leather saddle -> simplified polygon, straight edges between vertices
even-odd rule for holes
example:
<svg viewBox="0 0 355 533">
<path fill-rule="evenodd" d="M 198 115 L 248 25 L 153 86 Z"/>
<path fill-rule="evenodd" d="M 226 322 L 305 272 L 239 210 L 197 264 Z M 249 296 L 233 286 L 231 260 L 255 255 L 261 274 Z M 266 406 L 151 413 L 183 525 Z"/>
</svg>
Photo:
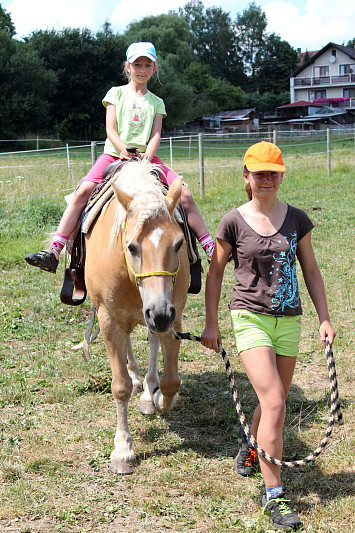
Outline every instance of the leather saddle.
<svg viewBox="0 0 355 533">
<path fill-rule="evenodd" d="M 60 296 L 62 303 L 73 306 L 81 305 L 85 301 L 87 294 L 85 282 L 85 234 L 81 231 L 82 221 L 89 208 L 85 208 L 77 228 L 68 240 L 67 247 L 67 253 L 69 253 L 71 258 L 69 268 L 65 268 L 63 283 Z M 190 284 L 188 289 L 188 293 L 193 294 L 198 294 L 201 290 L 203 270 L 197 247 L 197 240 L 187 221 L 186 214 L 180 202 L 177 208 L 180 216 L 178 221 L 183 231 L 187 244 L 188 254 L 190 266 Z M 104 168 L 101 184 L 96 187 L 91 196 L 88 203 L 88 207 L 92 206 L 100 196 L 101 191 L 107 188 L 108 182 L 125 162 L 118 160 Z M 156 177 L 160 180 L 160 175 Z"/>
</svg>

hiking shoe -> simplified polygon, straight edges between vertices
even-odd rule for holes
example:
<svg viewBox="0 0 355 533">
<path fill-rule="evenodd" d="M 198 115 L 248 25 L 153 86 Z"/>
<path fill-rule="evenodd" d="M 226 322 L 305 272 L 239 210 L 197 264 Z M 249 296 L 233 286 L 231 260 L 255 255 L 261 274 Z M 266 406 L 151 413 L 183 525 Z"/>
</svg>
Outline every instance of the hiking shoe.
<svg viewBox="0 0 355 533">
<path fill-rule="evenodd" d="M 271 515 L 271 519 L 274 526 L 281 529 L 289 530 L 296 529 L 302 525 L 301 521 L 297 514 L 291 509 L 287 503 L 290 500 L 284 499 L 284 494 L 280 494 L 280 495 L 267 501 L 266 494 L 262 496 L 263 514 L 267 513 Z"/>
<path fill-rule="evenodd" d="M 256 451 L 248 445 L 244 431 L 242 426 L 240 427 L 238 435 L 238 440 L 240 448 L 234 462 L 234 468 L 237 473 L 242 476 L 246 477 L 250 476 L 254 474 L 257 466 L 258 457 Z"/>
<path fill-rule="evenodd" d="M 56 257 L 53 251 L 49 250 L 45 250 L 32 254 L 27 254 L 25 258 L 26 262 L 31 265 L 52 273 L 56 273 L 57 268 L 59 261 Z"/>
</svg>

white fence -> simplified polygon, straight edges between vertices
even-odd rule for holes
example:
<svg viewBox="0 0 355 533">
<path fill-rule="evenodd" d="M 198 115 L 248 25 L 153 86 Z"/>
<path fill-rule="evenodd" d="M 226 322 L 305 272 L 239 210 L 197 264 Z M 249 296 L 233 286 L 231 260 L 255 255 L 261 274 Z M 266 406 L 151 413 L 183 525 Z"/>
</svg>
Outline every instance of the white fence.
<svg viewBox="0 0 355 533">
<path fill-rule="evenodd" d="M 339 151 L 339 143 L 346 143 L 348 151 L 350 145 L 355 151 L 355 129 L 349 129 L 345 132 L 341 129 L 302 131 L 279 131 L 276 127 L 266 132 L 244 133 L 182 135 L 171 137 L 162 138 L 159 150 L 159 155 L 164 162 L 170 160 L 170 167 L 179 173 L 179 161 L 183 160 L 198 163 L 198 168 L 201 198 L 205 193 L 205 159 L 218 154 L 222 159 L 225 154 L 226 160 L 243 154 L 248 145 L 264 140 L 270 141 L 279 145 L 282 150 L 300 149 L 305 148 L 310 152 L 310 146 L 314 147 L 312 155 L 324 155 L 326 162 L 328 175 L 331 175 L 331 156 L 333 148 Z M 62 146 L 47 148 L 39 148 L 40 144 L 47 143 L 56 144 L 61 141 L 50 139 L 42 139 L 38 137 L 34 139 L 19 139 L 15 142 L 34 142 L 36 147 L 32 150 L 0 151 L 0 185 L 2 179 L 6 179 L 7 171 L 13 176 L 14 169 L 18 169 L 18 174 L 23 169 L 37 166 L 44 167 L 43 158 L 45 158 L 45 167 L 58 166 L 65 168 L 69 171 L 84 160 L 89 167 L 96 159 L 98 153 L 103 151 L 103 142 L 93 141 L 89 143 L 77 144 L 73 141 Z M 14 143 L 13 140 L 0 140 L 0 149 L 7 143 Z M 2 199 L 0 203 L 14 200 Z M 196 164 L 191 170 L 196 173 Z M 67 188 L 57 192 L 67 192 Z M 40 160 L 36 164 L 36 156 Z"/>
</svg>

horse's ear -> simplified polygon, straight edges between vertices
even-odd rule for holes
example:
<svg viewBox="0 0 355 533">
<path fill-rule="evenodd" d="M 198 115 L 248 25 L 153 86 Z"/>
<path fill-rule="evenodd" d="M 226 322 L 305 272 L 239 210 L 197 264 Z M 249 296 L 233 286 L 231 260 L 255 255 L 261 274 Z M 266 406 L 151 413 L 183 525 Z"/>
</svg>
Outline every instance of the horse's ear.
<svg viewBox="0 0 355 533">
<path fill-rule="evenodd" d="M 170 186 L 168 194 L 165 198 L 166 203 L 169 213 L 172 214 L 181 196 L 182 188 L 182 178 L 179 177 L 174 180 Z"/>
<path fill-rule="evenodd" d="M 112 187 L 114 191 L 116 197 L 118 201 L 119 201 L 126 211 L 128 211 L 131 201 L 132 203 L 133 198 L 118 187 L 115 183 L 116 182 L 112 182 Z"/>
</svg>

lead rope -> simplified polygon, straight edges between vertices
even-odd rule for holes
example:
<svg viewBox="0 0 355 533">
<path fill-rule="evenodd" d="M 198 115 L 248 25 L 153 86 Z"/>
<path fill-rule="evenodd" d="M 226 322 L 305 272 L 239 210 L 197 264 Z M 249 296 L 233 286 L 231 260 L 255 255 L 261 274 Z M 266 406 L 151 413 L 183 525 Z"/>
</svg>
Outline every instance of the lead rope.
<svg viewBox="0 0 355 533">
<path fill-rule="evenodd" d="M 279 460 L 273 457 L 260 447 L 256 440 L 251 433 L 250 429 L 243 412 L 239 396 L 236 387 L 228 356 L 222 345 L 219 344 L 219 351 L 224 361 L 229 382 L 230 388 L 238 416 L 245 435 L 248 439 L 257 453 L 271 463 L 280 466 L 292 468 L 298 466 L 302 466 L 310 462 L 320 455 L 327 443 L 332 432 L 336 414 L 339 426 L 343 424 L 343 420 L 339 398 L 334 357 L 327 337 L 324 344 L 329 376 L 331 396 L 331 405 L 328 426 L 324 436 L 318 447 L 309 455 L 305 459 L 294 461 L 285 461 Z M 174 332 L 175 338 L 180 339 L 194 340 L 201 343 L 201 338 L 187 333 Z"/>
</svg>

